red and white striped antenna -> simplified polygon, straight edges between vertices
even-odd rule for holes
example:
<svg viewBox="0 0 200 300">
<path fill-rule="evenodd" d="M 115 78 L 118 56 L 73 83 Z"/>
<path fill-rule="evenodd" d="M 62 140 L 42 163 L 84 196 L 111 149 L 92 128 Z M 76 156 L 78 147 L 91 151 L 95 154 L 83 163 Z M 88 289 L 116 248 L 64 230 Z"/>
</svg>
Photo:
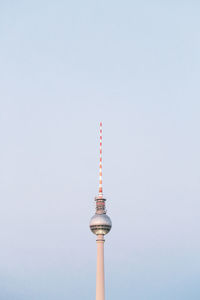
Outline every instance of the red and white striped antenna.
<svg viewBox="0 0 200 300">
<path fill-rule="evenodd" d="M 100 122 L 100 155 L 99 170 L 99 195 L 98 193 L 99 198 L 103 198 L 102 180 L 102 122 Z"/>
</svg>

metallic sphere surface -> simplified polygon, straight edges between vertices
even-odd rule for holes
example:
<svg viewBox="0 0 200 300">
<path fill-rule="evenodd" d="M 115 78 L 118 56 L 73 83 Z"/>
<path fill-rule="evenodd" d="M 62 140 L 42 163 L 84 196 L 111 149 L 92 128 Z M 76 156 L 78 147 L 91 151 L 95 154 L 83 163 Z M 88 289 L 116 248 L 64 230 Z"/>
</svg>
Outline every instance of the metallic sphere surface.
<svg viewBox="0 0 200 300">
<path fill-rule="evenodd" d="M 90 224 L 90 228 L 93 233 L 97 235 L 104 235 L 108 233 L 111 230 L 112 224 L 111 220 L 109 216 L 105 214 L 95 214 L 91 219 Z"/>
</svg>

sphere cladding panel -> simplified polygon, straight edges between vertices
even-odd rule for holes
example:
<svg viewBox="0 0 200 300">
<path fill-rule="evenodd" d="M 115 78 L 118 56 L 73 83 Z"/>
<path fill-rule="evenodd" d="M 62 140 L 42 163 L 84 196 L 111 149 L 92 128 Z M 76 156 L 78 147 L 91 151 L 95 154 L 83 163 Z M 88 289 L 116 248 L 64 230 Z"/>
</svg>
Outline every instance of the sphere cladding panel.
<svg viewBox="0 0 200 300">
<path fill-rule="evenodd" d="M 112 226 L 112 223 L 110 217 L 105 214 L 95 214 L 91 219 L 90 224 L 90 228 L 93 233 L 97 235 L 103 234 L 103 235 L 107 234 L 110 230 Z"/>
</svg>

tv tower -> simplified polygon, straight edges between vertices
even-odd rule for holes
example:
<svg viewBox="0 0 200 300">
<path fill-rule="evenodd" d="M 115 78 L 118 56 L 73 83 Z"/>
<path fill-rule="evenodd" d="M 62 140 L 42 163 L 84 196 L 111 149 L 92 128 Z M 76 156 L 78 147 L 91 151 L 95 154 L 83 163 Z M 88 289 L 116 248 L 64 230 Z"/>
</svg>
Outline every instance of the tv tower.
<svg viewBox="0 0 200 300">
<path fill-rule="evenodd" d="M 106 199 L 103 197 L 102 182 L 102 123 L 100 123 L 100 153 L 99 176 L 99 192 L 97 197 L 95 197 L 96 205 L 96 210 L 95 214 L 91 219 L 90 224 L 90 228 L 93 233 L 96 234 L 97 238 L 96 243 L 97 241 L 97 263 L 96 284 L 96 300 L 105 300 L 104 266 L 104 235 L 108 233 L 111 229 L 112 225 L 111 219 L 109 217 L 106 213 L 105 203 Z"/>
</svg>

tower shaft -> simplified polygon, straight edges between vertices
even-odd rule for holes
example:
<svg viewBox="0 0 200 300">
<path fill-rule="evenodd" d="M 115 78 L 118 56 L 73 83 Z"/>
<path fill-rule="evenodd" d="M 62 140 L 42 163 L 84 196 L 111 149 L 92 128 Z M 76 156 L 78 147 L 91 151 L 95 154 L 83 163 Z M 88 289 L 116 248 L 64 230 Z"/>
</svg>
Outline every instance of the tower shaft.
<svg viewBox="0 0 200 300">
<path fill-rule="evenodd" d="M 97 264 L 96 283 L 96 300 L 105 300 L 105 290 L 104 271 L 104 235 L 98 235 L 97 238 Z"/>
</svg>

